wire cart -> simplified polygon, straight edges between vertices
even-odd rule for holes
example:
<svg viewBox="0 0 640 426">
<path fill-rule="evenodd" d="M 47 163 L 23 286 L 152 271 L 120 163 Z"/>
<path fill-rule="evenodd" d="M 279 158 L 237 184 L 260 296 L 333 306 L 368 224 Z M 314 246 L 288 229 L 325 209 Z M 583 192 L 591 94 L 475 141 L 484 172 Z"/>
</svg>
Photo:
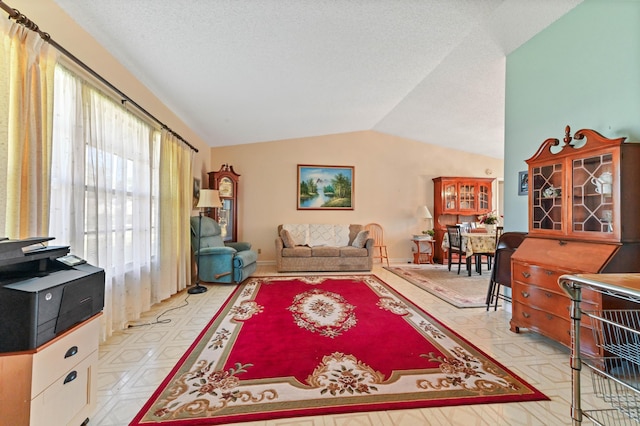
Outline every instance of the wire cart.
<svg viewBox="0 0 640 426">
<path fill-rule="evenodd" d="M 559 278 L 559 285 L 571 298 L 572 339 L 571 354 L 572 382 L 572 399 L 571 414 L 574 426 L 581 425 L 583 420 L 588 420 L 597 425 L 640 425 L 640 274 L 630 273 L 626 274 L 590 274 L 564 275 Z M 595 408 L 583 406 L 581 382 L 581 374 L 583 365 L 590 376 L 594 395 L 603 403 Z M 600 309 L 591 305 L 581 306 L 582 295 L 584 291 L 599 292 L 607 302 L 606 306 L 612 309 Z M 580 348 L 581 332 L 591 329 L 598 353 L 588 353 Z"/>
</svg>

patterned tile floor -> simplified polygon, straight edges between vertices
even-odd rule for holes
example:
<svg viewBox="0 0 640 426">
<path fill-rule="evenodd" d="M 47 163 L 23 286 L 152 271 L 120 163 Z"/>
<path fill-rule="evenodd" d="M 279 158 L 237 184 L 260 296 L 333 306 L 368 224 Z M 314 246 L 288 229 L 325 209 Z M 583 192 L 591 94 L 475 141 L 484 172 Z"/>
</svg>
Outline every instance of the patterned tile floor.
<svg viewBox="0 0 640 426">
<path fill-rule="evenodd" d="M 405 425 L 409 426 L 428 425 L 570 425 L 571 375 L 568 350 L 548 339 L 530 332 L 515 334 L 509 331 L 510 313 L 500 309 L 487 312 L 485 308 L 457 309 L 376 265 L 373 273 L 474 344 L 550 397 L 551 401 L 465 406 L 440 408 L 384 411 L 275 420 L 242 424 L 272 426 L 297 425 L 322 426 Z M 233 286 L 207 285 L 209 291 L 203 294 L 189 296 L 184 292 L 155 307 L 142 318 L 139 324 L 155 322 L 159 314 L 176 307 L 159 318 L 170 322 L 130 328 L 115 334 L 101 346 L 98 373 L 98 405 L 89 425 L 112 426 L 127 425 L 153 392 L 233 290 Z M 274 265 L 259 266 L 258 275 L 276 275 Z M 596 399 L 589 393 L 586 397 L 589 401 Z"/>
</svg>

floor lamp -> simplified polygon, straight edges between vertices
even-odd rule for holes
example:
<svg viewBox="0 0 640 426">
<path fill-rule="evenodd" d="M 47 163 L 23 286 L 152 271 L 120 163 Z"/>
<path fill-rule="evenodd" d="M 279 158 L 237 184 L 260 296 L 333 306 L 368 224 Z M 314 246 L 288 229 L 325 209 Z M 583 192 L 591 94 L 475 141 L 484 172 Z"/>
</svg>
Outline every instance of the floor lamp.
<svg viewBox="0 0 640 426">
<path fill-rule="evenodd" d="M 202 219 L 204 210 L 210 208 L 218 208 L 222 207 L 222 203 L 220 199 L 218 190 L 206 189 L 201 189 L 198 203 L 196 207 L 200 209 L 199 216 L 197 261 L 196 284 L 188 290 L 188 294 L 198 294 L 206 292 L 207 288 L 201 285 L 199 276 L 200 266 L 201 231 Z"/>
</svg>

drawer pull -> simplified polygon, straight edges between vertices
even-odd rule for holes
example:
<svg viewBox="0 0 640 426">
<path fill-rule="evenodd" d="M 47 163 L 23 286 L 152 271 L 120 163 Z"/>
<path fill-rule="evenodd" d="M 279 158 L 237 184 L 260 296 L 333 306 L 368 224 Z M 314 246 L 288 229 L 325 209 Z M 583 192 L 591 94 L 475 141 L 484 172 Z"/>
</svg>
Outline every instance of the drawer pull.
<svg viewBox="0 0 640 426">
<path fill-rule="evenodd" d="M 547 270 L 545 270 L 546 275 L 550 276 L 553 275 L 555 271 Z"/>
<path fill-rule="evenodd" d="M 526 312 L 524 312 L 522 313 L 523 317 L 528 318 L 530 317 L 530 314 Z"/>
<path fill-rule="evenodd" d="M 77 346 L 73 346 L 67 350 L 64 357 L 65 359 L 73 356 L 77 354 L 78 352 L 78 348 Z"/>
<path fill-rule="evenodd" d="M 553 293 L 545 292 L 545 296 L 549 298 L 553 297 Z"/>
<path fill-rule="evenodd" d="M 77 378 L 77 373 L 76 371 L 72 371 L 65 377 L 63 385 L 69 383 L 73 381 Z"/>
<path fill-rule="evenodd" d="M 528 272 L 524 271 L 525 272 L 522 272 L 523 277 L 526 278 L 528 278 L 532 275 Z"/>
<path fill-rule="evenodd" d="M 568 244 L 568 242 L 561 240 L 558 241 L 558 242 L 560 246 L 563 246 Z"/>
<path fill-rule="evenodd" d="M 548 314 L 546 314 L 546 318 L 549 320 L 553 320 L 554 317 L 552 315 Z"/>
<path fill-rule="evenodd" d="M 521 291 L 521 293 L 524 298 L 528 298 L 529 297 L 529 293 L 525 291 Z"/>
</svg>

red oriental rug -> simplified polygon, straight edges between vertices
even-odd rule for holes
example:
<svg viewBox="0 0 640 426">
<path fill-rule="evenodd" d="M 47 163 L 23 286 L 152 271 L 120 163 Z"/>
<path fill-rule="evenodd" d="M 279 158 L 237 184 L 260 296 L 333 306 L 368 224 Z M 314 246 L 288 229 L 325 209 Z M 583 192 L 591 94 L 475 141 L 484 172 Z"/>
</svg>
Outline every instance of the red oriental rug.
<svg viewBox="0 0 640 426">
<path fill-rule="evenodd" d="M 548 398 L 396 292 L 374 275 L 347 276 L 267 277 L 250 278 L 237 288 L 134 419 L 130 425 L 210 425 L 288 417 L 438 406 L 543 400 Z"/>
</svg>

